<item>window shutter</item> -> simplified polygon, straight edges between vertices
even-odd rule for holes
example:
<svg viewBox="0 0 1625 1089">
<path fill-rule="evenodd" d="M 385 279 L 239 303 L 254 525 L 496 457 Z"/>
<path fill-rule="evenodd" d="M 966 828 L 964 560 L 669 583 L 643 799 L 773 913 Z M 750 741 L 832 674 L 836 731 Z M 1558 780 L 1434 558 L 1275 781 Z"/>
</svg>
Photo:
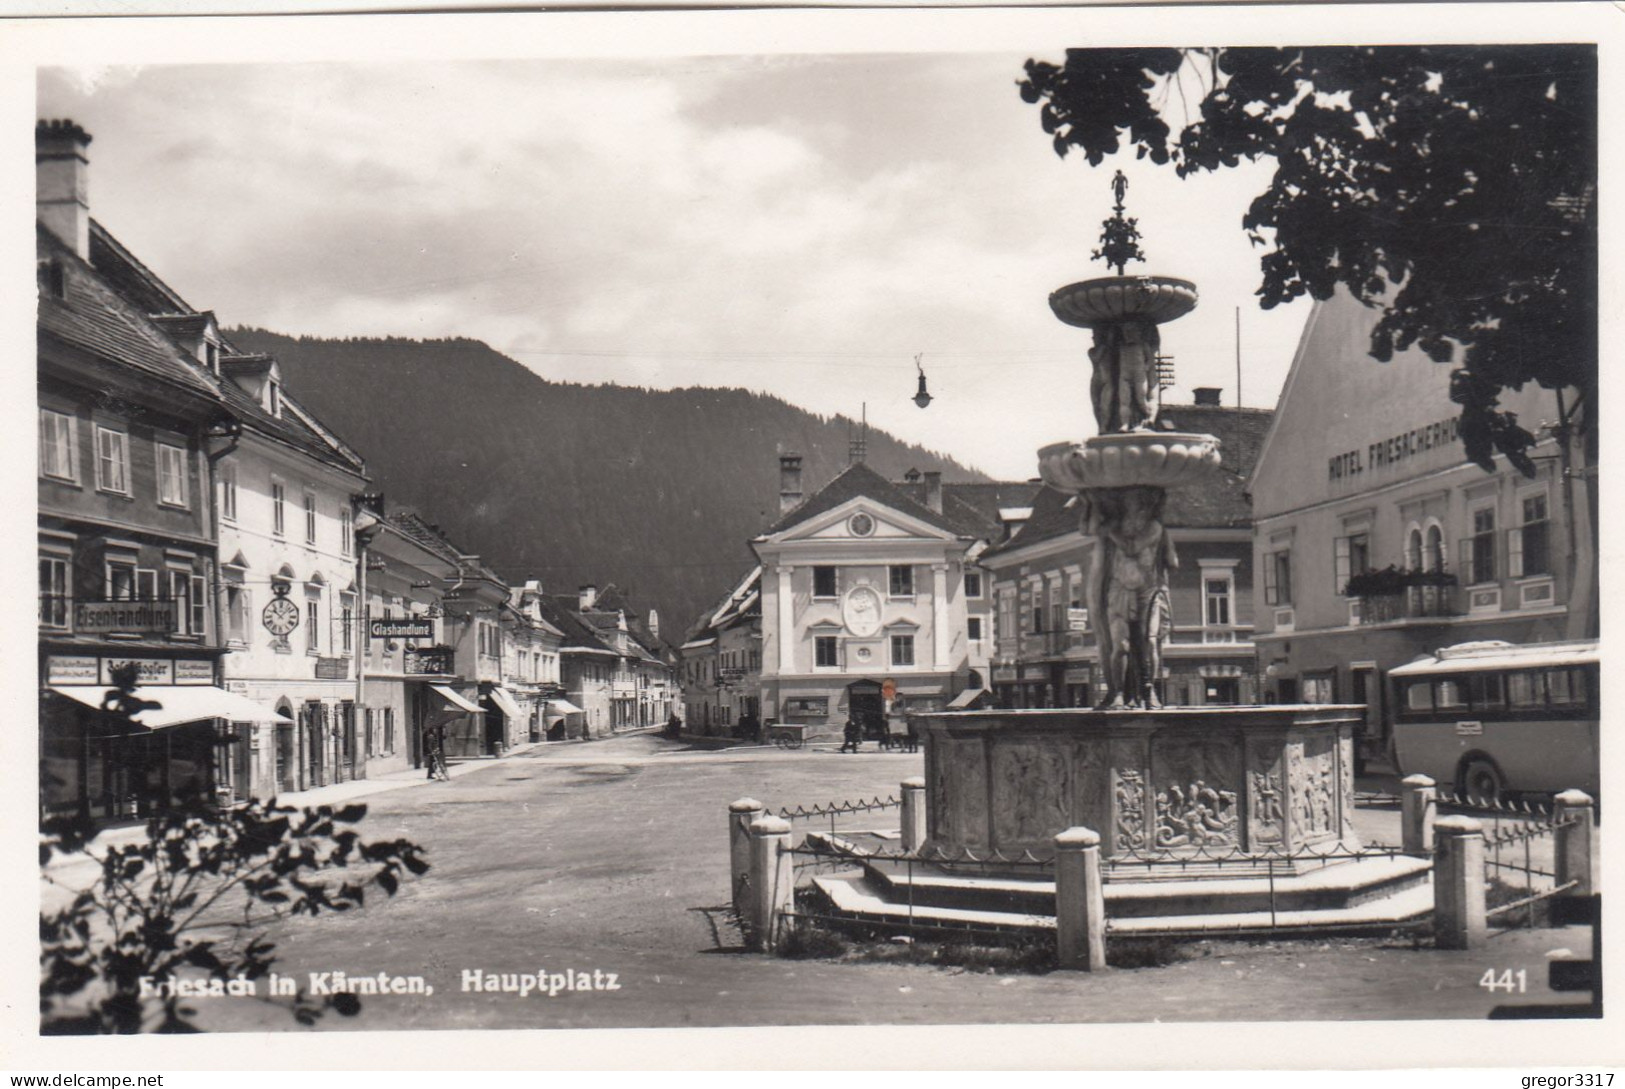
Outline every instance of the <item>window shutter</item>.
<svg viewBox="0 0 1625 1089">
<path fill-rule="evenodd" d="M 1473 539 L 1469 537 L 1459 541 L 1459 568 L 1465 584 L 1472 584 L 1479 581 L 1478 575 L 1473 568 Z"/>
<path fill-rule="evenodd" d="M 1523 538 L 1523 532 L 1521 527 L 1514 527 L 1507 530 L 1509 578 L 1520 578 L 1524 575 Z"/>
</svg>

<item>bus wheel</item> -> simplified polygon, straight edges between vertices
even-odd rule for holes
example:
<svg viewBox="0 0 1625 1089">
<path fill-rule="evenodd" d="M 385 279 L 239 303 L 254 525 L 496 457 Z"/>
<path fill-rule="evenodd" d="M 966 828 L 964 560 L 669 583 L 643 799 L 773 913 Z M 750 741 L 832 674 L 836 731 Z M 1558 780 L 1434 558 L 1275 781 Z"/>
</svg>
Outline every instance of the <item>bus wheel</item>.
<svg viewBox="0 0 1625 1089">
<path fill-rule="evenodd" d="M 1504 791 L 1504 780 L 1499 770 L 1494 763 L 1486 758 L 1474 758 L 1466 763 L 1461 773 L 1461 788 L 1464 795 L 1469 801 L 1476 800 L 1492 804 L 1501 801 Z"/>
</svg>

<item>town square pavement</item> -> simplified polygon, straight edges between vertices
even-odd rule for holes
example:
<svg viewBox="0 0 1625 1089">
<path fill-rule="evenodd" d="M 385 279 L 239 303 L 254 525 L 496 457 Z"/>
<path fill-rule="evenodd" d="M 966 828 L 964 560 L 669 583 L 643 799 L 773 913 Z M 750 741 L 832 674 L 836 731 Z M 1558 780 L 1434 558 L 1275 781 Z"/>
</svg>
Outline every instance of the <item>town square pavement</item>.
<svg viewBox="0 0 1625 1089">
<path fill-rule="evenodd" d="M 422 977 L 433 994 L 368 996 L 356 1017 L 324 1016 L 318 1028 L 382 1030 L 869 1024 L 918 1024 L 1480 1018 L 1506 999 L 1479 987 L 1486 968 L 1527 972 L 1531 1003 L 1558 998 L 1545 991 L 1548 955 L 1559 948 L 1589 953 L 1588 930 L 1512 931 L 1469 953 L 1414 948 L 1410 938 L 1193 943 L 1176 963 L 1093 974 L 1002 972 L 911 964 L 778 959 L 744 952 L 727 916 L 726 804 L 747 795 L 778 807 L 884 795 L 922 768 L 919 754 L 751 748 L 705 751 L 645 734 L 594 743 L 551 745 L 465 769 L 450 782 L 400 784 L 367 797 L 363 834 L 370 838 L 406 837 L 424 846 L 433 868 L 389 899 L 375 894 L 359 912 L 284 920 L 272 930 L 281 974 L 305 981 L 311 972 Z M 199 1025 L 217 1031 L 297 1028 L 286 1009 L 251 999 L 199 1000 Z M 465 973 L 559 974 L 587 973 L 600 987 L 527 995 L 464 990 Z M 1366 839 L 1394 842 L 1399 818 L 1390 807 L 1358 813 Z M 895 809 L 876 814 L 876 827 L 897 821 Z"/>
</svg>

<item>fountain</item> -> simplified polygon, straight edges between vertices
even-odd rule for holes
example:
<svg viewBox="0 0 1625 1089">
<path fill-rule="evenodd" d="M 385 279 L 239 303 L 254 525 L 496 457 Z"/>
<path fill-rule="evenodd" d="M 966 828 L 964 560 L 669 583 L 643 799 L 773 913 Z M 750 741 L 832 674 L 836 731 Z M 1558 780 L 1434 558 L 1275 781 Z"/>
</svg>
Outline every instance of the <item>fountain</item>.
<svg viewBox="0 0 1625 1089">
<path fill-rule="evenodd" d="M 876 923 L 933 918 L 952 925 L 972 919 L 1018 930 L 1053 925 L 1054 885 L 1041 871 L 1064 830 L 1085 828 L 1099 836 L 1107 913 L 1122 932 L 1167 933 L 1382 925 L 1430 910 L 1429 862 L 1387 849 L 1363 849 L 1354 826 L 1354 736 L 1366 709 L 1347 705 L 1162 706 L 1157 689 L 1164 645 L 1170 634 L 1169 575 L 1179 557 L 1160 519 L 1169 488 L 1200 486 L 1222 472 L 1217 438 L 1160 429 L 1156 412 L 1156 363 L 1161 326 L 1193 310 L 1198 299 L 1194 283 L 1169 277 L 1125 275 L 1127 261 L 1142 260 L 1135 221 L 1123 215 L 1127 182 L 1119 171 L 1112 182 L 1116 202 L 1097 252 L 1118 274 L 1067 285 L 1049 296 L 1058 319 L 1093 332 L 1091 394 L 1098 434 L 1080 443 L 1058 443 L 1038 451 L 1045 485 L 1078 497 L 1081 530 L 1091 545 L 1086 602 L 1104 683 L 1102 698 L 1090 709 L 978 710 L 910 715 L 925 754 L 923 840 L 903 864 L 865 855 L 860 838 L 829 836 L 830 850 L 851 853 L 862 870 L 813 879 L 837 910 Z"/>
</svg>

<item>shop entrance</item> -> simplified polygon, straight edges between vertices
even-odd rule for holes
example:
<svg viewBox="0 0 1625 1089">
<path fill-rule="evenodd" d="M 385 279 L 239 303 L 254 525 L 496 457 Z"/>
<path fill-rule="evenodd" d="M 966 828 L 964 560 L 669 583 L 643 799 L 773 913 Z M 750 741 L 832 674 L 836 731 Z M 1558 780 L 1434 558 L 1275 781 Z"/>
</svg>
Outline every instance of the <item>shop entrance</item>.
<svg viewBox="0 0 1625 1089">
<path fill-rule="evenodd" d="M 885 730 L 884 703 L 879 682 L 871 680 L 855 681 L 847 687 L 849 714 L 862 729 L 865 737 L 881 737 Z"/>
</svg>

